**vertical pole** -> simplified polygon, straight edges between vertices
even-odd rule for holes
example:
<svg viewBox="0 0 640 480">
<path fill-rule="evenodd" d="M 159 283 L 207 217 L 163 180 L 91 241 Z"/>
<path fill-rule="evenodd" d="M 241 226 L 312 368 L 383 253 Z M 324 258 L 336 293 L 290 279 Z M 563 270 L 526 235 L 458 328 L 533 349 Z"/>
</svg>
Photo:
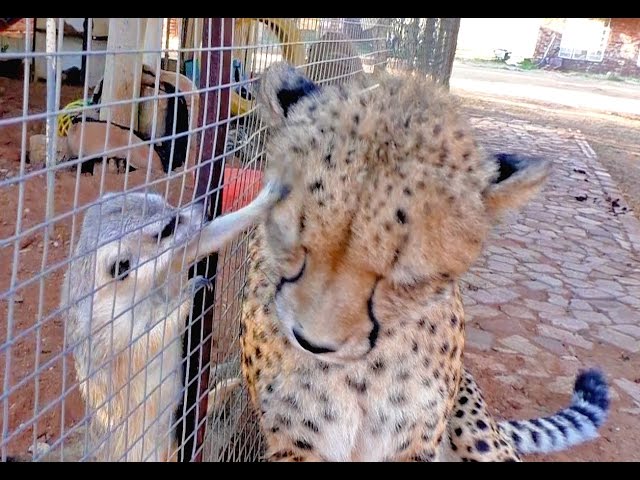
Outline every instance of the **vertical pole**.
<svg viewBox="0 0 640 480">
<path fill-rule="evenodd" d="M 107 50 L 114 53 L 107 54 L 105 62 L 105 68 L 102 99 L 103 104 L 115 101 L 137 99 L 140 93 L 140 82 L 135 80 L 140 78 L 137 72 L 141 71 L 140 55 L 126 52 L 138 49 L 138 18 L 109 18 L 109 32 L 107 44 Z M 138 126 L 137 115 L 137 104 L 133 109 L 134 114 L 132 119 L 132 107 L 130 103 L 100 109 L 100 119 L 126 126 L 132 125 L 135 130 Z M 141 23 L 143 29 L 145 24 L 144 19 Z"/>
<path fill-rule="evenodd" d="M 169 49 L 171 33 L 171 18 L 166 18 L 166 34 L 164 40 L 164 50 L 162 62 L 162 69 L 169 70 L 168 66 L 169 54 L 168 49 Z"/>
<path fill-rule="evenodd" d="M 87 52 L 88 44 L 88 29 L 89 31 L 88 22 L 93 19 L 88 18 L 84 18 L 83 24 L 82 47 L 82 52 Z M 81 60 L 81 79 L 83 86 L 86 80 L 86 73 L 87 55 L 83 54 Z"/>
<path fill-rule="evenodd" d="M 47 178 L 46 209 L 46 216 L 47 230 L 51 236 L 54 232 L 54 226 L 52 221 L 54 214 L 54 202 L 55 172 L 53 168 L 57 162 L 56 143 L 57 130 L 56 128 L 57 116 L 51 114 L 54 112 L 56 103 L 56 74 L 57 70 L 56 65 L 57 59 L 55 55 L 56 51 L 56 22 L 55 18 L 47 18 L 46 23 L 46 41 L 47 65 L 47 75 L 46 86 L 47 94 L 46 101 L 48 117 L 46 121 L 46 156 Z"/>
<path fill-rule="evenodd" d="M 31 22 L 31 49 L 29 53 L 34 53 L 36 50 L 36 34 L 37 18 L 30 18 L 25 20 L 28 22 Z M 35 80 L 35 59 L 32 58 L 28 61 L 31 62 L 32 67 L 30 70 L 29 81 L 32 82 Z M 29 27 L 27 27 L 27 31 L 26 35 L 28 35 Z"/>
<path fill-rule="evenodd" d="M 193 39 L 194 20 L 191 18 L 182 18 L 182 24 L 183 22 L 181 41 L 180 46 L 188 48 L 194 48 Z M 184 52 L 182 55 L 182 65 L 180 65 L 181 70 L 185 62 L 193 58 L 194 56 L 193 52 Z"/>
<path fill-rule="evenodd" d="M 162 40 L 163 18 L 147 18 L 144 40 L 144 50 L 156 50 L 160 51 L 162 48 Z M 157 58 L 162 54 L 158 53 L 143 53 L 143 65 L 147 66 L 156 74 Z M 167 34 L 169 31 L 167 20 Z"/>
<path fill-rule="evenodd" d="M 225 144 L 229 106 L 229 88 L 218 89 L 219 85 L 228 83 L 230 78 L 231 56 L 230 50 L 221 51 L 219 47 L 230 47 L 232 42 L 233 19 L 227 18 L 204 19 L 202 44 L 206 51 L 201 53 L 202 63 L 200 82 L 200 89 L 210 89 L 200 94 L 199 126 L 205 126 L 200 136 L 203 143 L 202 156 L 197 174 L 196 195 L 200 198 L 205 195 L 208 216 L 211 220 L 222 213 L 222 183 L 223 165 L 222 158 Z M 196 296 L 192 313 L 193 322 L 185 335 L 184 352 L 189 361 L 184 363 L 189 366 L 185 372 L 185 384 L 188 385 L 186 403 L 180 411 L 186 412 L 177 428 L 178 437 L 186 439 L 180 450 L 180 462 L 202 461 L 202 446 L 205 439 L 211 350 L 211 340 L 201 343 L 201 339 L 211 338 L 213 328 L 213 310 L 215 290 L 201 289 Z M 218 254 L 214 253 L 200 262 L 195 267 L 195 274 L 213 278 L 217 270 Z M 211 192 L 219 186 L 219 190 Z M 193 351 L 188 351 L 189 345 Z"/>
</svg>

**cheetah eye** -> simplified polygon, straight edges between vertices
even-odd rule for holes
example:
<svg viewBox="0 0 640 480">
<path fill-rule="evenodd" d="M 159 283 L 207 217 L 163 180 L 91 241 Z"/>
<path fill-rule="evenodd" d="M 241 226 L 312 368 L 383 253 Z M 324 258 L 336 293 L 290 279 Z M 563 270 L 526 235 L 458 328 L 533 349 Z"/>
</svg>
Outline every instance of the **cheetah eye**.
<svg viewBox="0 0 640 480">
<path fill-rule="evenodd" d="M 112 278 L 116 278 L 119 280 L 123 280 L 128 277 L 130 268 L 130 264 L 129 260 L 121 260 L 114 263 L 110 269 L 110 273 Z"/>
<path fill-rule="evenodd" d="M 295 283 L 301 278 L 305 271 L 307 263 L 308 251 L 305 247 L 302 247 L 302 251 L 304 254 L 302 258 L 302 264 L 296 272 L 296 273 L 291 276 L 282 276 L 279 283 L 276 286 L 276 292 L 279 292 L 285 284 L 290 283 Z"/>
</svg>

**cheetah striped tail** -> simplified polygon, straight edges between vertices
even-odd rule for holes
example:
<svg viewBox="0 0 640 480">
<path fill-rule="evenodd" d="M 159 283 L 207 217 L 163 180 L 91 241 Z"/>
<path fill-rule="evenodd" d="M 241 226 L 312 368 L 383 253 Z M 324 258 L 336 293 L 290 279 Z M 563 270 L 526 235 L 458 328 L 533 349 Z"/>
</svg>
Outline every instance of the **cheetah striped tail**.
<svg viewBox="0 0 640 480">
<path fill-rule="evenodd" d="M 603 374 L 599 370 L 592 369 L 580 373 L 576 379 L 571 405 L 551 416 L 522 421 L 503 421 L 499 423 L 499 428 L 511 438 L 515 447 L 520 454 L 557 452 L 567 448 L 593 439 L 598 436 L 598 428 L 602 426 L 606 419 L 609 409 L 609 389 Z"/>
</svg>

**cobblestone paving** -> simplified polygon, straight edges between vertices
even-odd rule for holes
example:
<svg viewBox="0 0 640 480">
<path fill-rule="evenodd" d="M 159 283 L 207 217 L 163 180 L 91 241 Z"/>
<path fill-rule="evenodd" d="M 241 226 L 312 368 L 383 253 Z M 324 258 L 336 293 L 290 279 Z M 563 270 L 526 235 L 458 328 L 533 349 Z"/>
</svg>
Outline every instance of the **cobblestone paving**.
<svg viewBox="0 0 640 480">
<path fill-rule="evenodd" d="M 612 414 L 598 441 L 546 459 L 559 460 L 640 460 L 640 331 L 640 226 L 591 148 L 579 133 L 518 121 L 504 122 L 489 118 L 471 117 L 480 141 L 489 151 L 508 151 L 541 156 L 553 160 L 554 170 L 546 187 L 522 212 L 508 215 L 491 237 L 485 253 L 462 283 L 467 315 L 467 364 L 477 377 L 498 416 L 523 418 L 551 412 L 568 402 L 575 375 L 582 368 L 598 366 L 606 373 L 612 389 Z"/>
</svg>

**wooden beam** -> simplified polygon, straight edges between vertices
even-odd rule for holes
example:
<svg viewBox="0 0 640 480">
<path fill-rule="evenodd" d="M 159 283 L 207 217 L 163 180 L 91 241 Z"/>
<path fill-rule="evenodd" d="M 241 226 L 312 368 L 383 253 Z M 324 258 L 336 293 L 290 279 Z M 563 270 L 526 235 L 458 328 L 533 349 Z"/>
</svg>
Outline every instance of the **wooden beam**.
<svg viewBox="0 0 640 480">
<path fill-rule="evenodd" d="M 159 53 L 143 53 L 143 64 L 151 69 L 156 74 L 159 67 L 157 61 L 161 55 L 159 52 L 162 47 L 162 36 L 163 18 L 147 18 L 146 27 L 144 37 L 144 50 L 155 50 Z"/>
<path fill-rule="evenodd" d="M 146 19 L 126 18 L 110 18 L 109 23 L 109 32 L 106 50 L 114 52 L 106 56 L 102 100 L 103 104 L 115 101 L 137 99 L 140 93 L 141 57 L 138 53 L 129 54 L 125 52 L 138 50 L 140 43 L 139 39 L 144 38 L 144 31 Z M 100 119 L 107 122 L 110 111 L 110 121 L 125 126 L 131 125 L 137 130 L 137 106 L 132 107 L 130 103 L 100 109 Z"/>
<path fill-rule="evenodd" d="M 206 196 L 207 215 L 211 219 L 222 215 L 222 200 L 223 158 L 227 128 L 230 88 L 218 89 L 212 88 L 227 83 L 230 77 L 231 51 L 220 49 L 232 45 L 233 18 L 205 18 L 202 27 L 203 46 L 208 50 L 202 53 L 202 72 L 200 76 L 200 89 L 210 89 L 200 94 L 199 126 L 205 127 L 200 136 L 204 144 L 199 168 L 196 175 L 196 195 L 200 198 Z M 187 388 L 186 403 L 181 410 L 185 414 L 177 428 L 178 440 L 186 439 L 180 450 L 180 460 L 186 462 L 203 460 L 203 444 L 207 427 L 206 414 L 208 407 L 209 376 L 210 370 L 215 290 L 201 289 L 195 296 L 192 313 L 193 320 L 184 338 L 184 354 L 189 357 L 189 366 L 185 373 Z M 200 261 L 189 274 L 204 275 L 214 281 L 219 257 L 217 252 Z M 201 339 L 208 340 L 200 345 Z"/>
</svg>

